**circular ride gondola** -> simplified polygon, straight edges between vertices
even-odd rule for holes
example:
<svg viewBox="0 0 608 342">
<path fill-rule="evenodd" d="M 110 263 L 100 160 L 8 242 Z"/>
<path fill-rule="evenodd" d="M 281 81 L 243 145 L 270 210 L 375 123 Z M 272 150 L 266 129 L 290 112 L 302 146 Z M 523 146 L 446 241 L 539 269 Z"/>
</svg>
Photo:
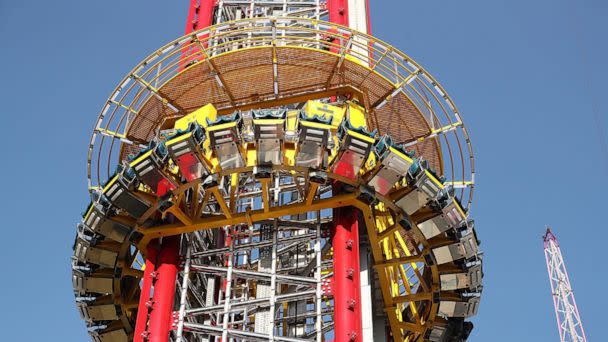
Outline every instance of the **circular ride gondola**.
<svg viewBox="0 0 608 342">
<path fill-rule="evenodd" d="M 343 26 L 306 18 L 254 18 L 227 22 L 190 33 L 162 47 L 138 64 L 121 82 L 104 105 L 92 135 L 88 161 L 89 187 L 92 199 L 77 230 L 72 266 L 77 305 L 94 341 L 124 341 L 142 338 L 135 327 L 139 317 L 151 314 L 150 284 L 145 283 L 146 263 L 162 244 L 173 243 L 181 256 L 175 276 L 175 299 L 172 339 L 194 341 L 233 338 L 237 340 L 318 341 L 333 334 L 340 320 L 338 312 L 368 310 L 373 322 L 361 322 L 397 341 L 465 341 L 473 326 L 464 320 L 477 312 L 482 286 L 482 260 L 473 223 L 468 216 L 473 196 L 474 162 L 468 134 L 454 103 L 434 78 L 404 53 L 378 39 Z M 337 292 L 346 291 L 340 277 L 368 288 L 345 303 L 335 300 Z M 334 260 L 338 250 L 347 258 L 357 257 L 368 272 L 358 274 Z M 335 234 L 345 228 L 354 239 Z M 348 224 L 335 226 L 338 217 Z M 363 302 L 373 306 L 360 309 Z"/>
</svg>

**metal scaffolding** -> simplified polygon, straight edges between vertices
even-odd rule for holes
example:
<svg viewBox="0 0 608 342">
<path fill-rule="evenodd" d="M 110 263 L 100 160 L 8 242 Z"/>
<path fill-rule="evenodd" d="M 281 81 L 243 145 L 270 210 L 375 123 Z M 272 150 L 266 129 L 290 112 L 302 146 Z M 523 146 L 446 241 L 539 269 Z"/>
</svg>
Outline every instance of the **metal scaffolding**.
<svg viewBox="0 0 608 342">
<path fill-rule="evenodd" d="M 317 341 L 322 341 L 323 331 L 329 329 L 332 313 L 322 300 L 328 300 L 322 291 L 321 282 L 330 275 L 327 271 L 331 268 L 321 246 L 327 246 L 328 240 L 322 237 L 323 224 L 320 212 L 314 212 L 306 222 L 293 222 L 277 219 L 251 225 L 228 226 L 223 229 L 214 231 L 215 236 L 221 236 L 225 247 L 219 248 L 213 245 L 210 233 L 193 232 L 182 241 L 186 252 L 185 266 L 181 274 L 182 282 L 177 328 L 177 336 L 185 341 L 213 340 L 210 336 L 221 337 L 224 342 L 229 338 L 277 341 L 310 341 L 311 336 Z M 192 243 L 194 239 L 203 243 Z"/>
</svg>

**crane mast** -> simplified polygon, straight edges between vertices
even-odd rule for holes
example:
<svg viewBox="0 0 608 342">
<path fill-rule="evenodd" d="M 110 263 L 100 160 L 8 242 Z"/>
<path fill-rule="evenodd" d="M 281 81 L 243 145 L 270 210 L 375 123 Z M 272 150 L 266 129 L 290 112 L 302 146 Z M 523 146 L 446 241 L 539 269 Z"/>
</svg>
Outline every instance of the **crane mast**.
<svg viewBox="0 0 608 342">
<path fill-rule="evenodd" d="M 560 339 L 561 342 L 585 342 L 587 341 L 574 295 L 558 241 L 549 227 L 543 237 L 544 245 L 544 249 L 549 279 L 550 283 Z"/>
</svg>

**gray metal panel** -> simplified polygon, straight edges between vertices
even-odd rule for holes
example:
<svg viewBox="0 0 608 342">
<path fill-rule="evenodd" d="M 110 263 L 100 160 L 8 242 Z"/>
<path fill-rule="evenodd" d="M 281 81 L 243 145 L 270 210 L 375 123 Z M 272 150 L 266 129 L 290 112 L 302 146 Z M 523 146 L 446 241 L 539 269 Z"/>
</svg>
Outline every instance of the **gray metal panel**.
<svg viewBox="0 0 608 342">
<path fill-rule="evenodd" d="M 104 219 L 98 224 L 96 232 L 108 238 L 118 242 L 123 242 L 131 230 L 130 227 L 110 219 Z"/>
<path fill-rule="evenodd" d="M 89 321 L 100 321 L 115 320 L 119 319 L 115 304 L 94 305 L 90 305 L 86 303 L 78 303 L 79 310 L 83 319 Z"/>
<path fill-rule="evenodd" d="M 383 195 L 385 195 L 392 189 L 396 182 L 400 179 L 401 175 L 393 170 L 383 167 L 376 173 L 368 183 L 368 185 L 372 186 L 375 190 L 377 192 Z"/>
<path fill-rule="evenodd" d="M 437 264 L 443 264 L 451 262 L 455 260 L 458 260 L 462 258 L 462 254 L 459 251 L 459 244 L 454 244 L 452 245 L 444 246 L 432 249 L 432 252 L 436 260 Z"/>
<path fill-rule="evenodd" d="M 383 195 L 389 192 L 399 179 L 407 174 L 407 172 L 412 164 L 408 161 L 390 150 L 381 161 L 382 165 L 381 169 L 376 174 L 368 184 L 374 187 L 377 192 Z"/>
<path fill-rule="evenodd" d="M 279 139 L 262 139 L 258 140 L 256 148 L 257 152 L 257 165 L 279 165 L 283 163 L 282 149 L 282 145 Z"/>
<path fill-rule="evenodd" d="M 451 226 L 448 221 L 444 215 L 439 215 L 433 218 L 432 218 L 420 223 L 418 223 L 418 227 L 422 233 L 425 237 L 425 238 L 429 239 L 438 235 L 446 231 L 451 228 Z"/>
<path fill-rule="evenodd" d="M 446 327 L 435 325 L 431 331 L 429 338 L 429 341 L 434 342 L 441 342 L 443 341 L 443 337 L 446 331 Z"/>
<path fill-rule="evenodd" d="M 83 262 L 87 262 L 98 265 L 113 268 L 116 262 L 118 254 L 115 252 L 110 251 L 91 246 L 89 242 L 81 238 L 77 238 L 74 250 L 74 255 L 79 261 Z"/>
<path fill-rule="evenodd" d="M 405 175 L 411 166 L 413 164 L 395 153 L 391 151 L 387 155 L 382 162 L 385 167 L 392 170 L 402 176 L 406 176 Z"/>
<path fill-rule="evenodd" d="M 240 152 L 240 150 L 235 142 L 225 143 L 216 145 L 214 149 L 217 156 L 220 162 L 220 167 L 223 169 L 232 169 L 242 167 L 245 165 L 244 160 Z"/>
<path fill-rule="evenodd" d="M 310 141 L 304 141 L 300 144 L 298 153 L 296 157 L 296 165 L 304 167 L 318 168 L 322 165 L 323 159 L 324 149 L 322 145 L 318 143 Z"/>
<path fill-rule="evenodd" d="M 453 198 L 450 198 L 448 203 L 442 210 L 443 214 L 446 219 L 446 223 L 451 227 L 455 228 L 461 226 L 465 221 L 466 217 L 459 209 L 457 204 Z"/>
<path fill-rule="evenodd" d="M 482 265 L 477 265 L 472 267 L 471 267 L 468 272 L 469 281 L 471 289 L 475 289 L 481 286 L 482 284 L 483 273 L 482 269 Z"/>
<path fill-rule="evenodd" d="M 83 282 L 86 292 L 101 293 L 105 293 L 109 294 L 113 293 L 113 278 L 97 277 L 85 277 Z"/>
<path fill-rule="evenodd" d="M 478 245 L 477 240 L 474 233 L 471 232 L 461 238 L 461 242 L 465 258 L 471 258 L 477 254 L 478 252 Z"/>
<path fill-rule="evenodd" d="M 440 191 L 441 191 L 441 187 L 436 184 L 424 171 L 421 171 L 417 177 L 416 183 L 416 187 L 425 193 L 428 197 L 428 198 L 432 199 L 436 198 Z"/>
<path fill-rule="evenodd" d="M 423 207 L 428 203 L 429 199 L 427 194 L 418 189 L 414 189 L 414 190 L 407 194 L 395 203 L 403 210 L 403 211 L 409 215 L 411 215 Z"/>
<path fill-rule="evenodd" d="M 128 340 L 128 336 L 124 329 L 119 329 L 121 330 L 116 330 L 109 332 L 104 332 L 98 333 L 92 332 L 91 335 L 92 339 L 97 342 L 127 342 Z"/>
<path fill-rule="evenodd" d="M 479 303 L 479 297 L 471 297 L 467 300 L 461 301 L 441 301 L 439 306 L 439 310 L 438 314 L 443 317 L 459 317 L 463 318 L 475 315 L 478 309 Z"/>
<path fill-rule="evenodd" d="M 440 277 L 441 290 L 449 290 L 468 289 L 473 290 L 477 289 L 481 286 L 482 282 L 482 265 L 475 265 L 467 269 L 463 270 L 462 272 L 446 274 L 441 274 Z"/>
<path fill-rule="evenodd" d="M 469 278 L 467 273 L 453 273 L 451 274 L 444 274 L 440 275 L 440 282 L 441 290 L 448 291 L 466 288 L 470 287 L 470 283 Z"/>
</svg>

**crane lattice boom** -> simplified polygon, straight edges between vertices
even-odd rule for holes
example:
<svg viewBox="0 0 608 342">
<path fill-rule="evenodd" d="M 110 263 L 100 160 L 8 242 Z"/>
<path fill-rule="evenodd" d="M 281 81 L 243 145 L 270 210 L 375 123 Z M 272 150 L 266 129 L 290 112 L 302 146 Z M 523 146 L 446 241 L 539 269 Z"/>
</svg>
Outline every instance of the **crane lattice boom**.
<svg viewBox="0 0 608 342">
<path fill-rule="evenodd" d="M 560 342 L 585 342 L 587 341 L 578 309 L 560 248 L 556 237 L 549 228 L 543 238 L 544 242 L 544 249 L 554 305 L 560 338 Z"/>
</svg>

